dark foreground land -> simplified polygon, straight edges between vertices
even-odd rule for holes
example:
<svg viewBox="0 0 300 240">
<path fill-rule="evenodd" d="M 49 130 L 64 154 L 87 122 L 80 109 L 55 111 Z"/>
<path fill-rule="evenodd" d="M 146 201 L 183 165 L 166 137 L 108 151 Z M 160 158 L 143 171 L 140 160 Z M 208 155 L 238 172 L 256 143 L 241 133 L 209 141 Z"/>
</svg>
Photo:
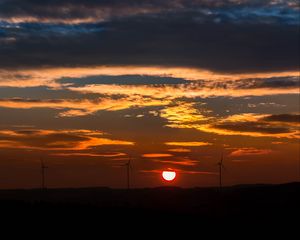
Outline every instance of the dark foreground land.
<svg viewBox="0 0 300 240">
<path fill-rule="evenodd" d="M 101 227 L 101 222 L 114 225 L 118 223 L 131 225 L 144 224 L 149 227 L 149 223 L 172 224 L 179 224 L 192 223 L 200 227 L 202 223 L 212 224 L 218 227 L 225 224 L 273 224 L 294 223 L 299 226 L 300 202 L 300 182 L 278 185 L 251 185 L 227 187 L 220 193 L 217 188 L 198 188 L 186 189 L 169 187 L 125 190 L 104 188 L 58 189 L 48 189 L 43 191 L 39 189 L 25 190 L 0 190 L 0 204 L 1 218 L 14 223 L 18 221 L 35 221 L 40 223 L 45 220 L 54 219 L 52 225 L 59 222 L 68 224 L 81 222 L 97 224 Z"/>
</svg>

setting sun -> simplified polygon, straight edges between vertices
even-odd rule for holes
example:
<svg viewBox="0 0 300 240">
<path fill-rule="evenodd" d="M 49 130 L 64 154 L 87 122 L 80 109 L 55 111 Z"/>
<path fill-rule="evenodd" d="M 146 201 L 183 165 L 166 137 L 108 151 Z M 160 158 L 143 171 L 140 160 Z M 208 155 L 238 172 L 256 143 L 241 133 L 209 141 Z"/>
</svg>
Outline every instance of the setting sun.
<svg viewBox="0 0 300 240">
<path fill-rule="evenodd" d="M 174 171 L 163 171 L 162 174 L 163 179 L 167 181 L 172 181 L 174 180 L 176 176 L 176 172 Z"/>
</svg>

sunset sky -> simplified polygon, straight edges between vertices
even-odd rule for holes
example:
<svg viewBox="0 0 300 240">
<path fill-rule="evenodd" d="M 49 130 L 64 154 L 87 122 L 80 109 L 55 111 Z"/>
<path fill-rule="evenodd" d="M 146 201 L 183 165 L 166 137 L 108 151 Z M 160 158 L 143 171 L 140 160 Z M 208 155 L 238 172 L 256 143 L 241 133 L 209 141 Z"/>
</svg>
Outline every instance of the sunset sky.
<svg viewBox="0 0 300 240">
<path fill-rule="evenodd" d="M 104 186 L 120 188 L 126 187 L 126 170 L 124 164 L 132 158 L 131 180 L 133 187 L 150 187 L 168 185 L 186 187 L 218 185 L 218 163 L 223 151 L 225 168 L 224 175 L 224 185 L 252 183 L 279 183 L 299 180 L 300 149 L 299 48 L 299 19 L 300 9 L 298 0 L 68 0 L 0 0 L 0 188 L 35 188 L 41 185 L 40 157 L 47 164 L 46 181 L 48 187 L 75 187 Z M 161 177 L 161 171 L 171 169 L 177 172 L 177 179 L 171 183 L 164 182 Z"/>
</svg>

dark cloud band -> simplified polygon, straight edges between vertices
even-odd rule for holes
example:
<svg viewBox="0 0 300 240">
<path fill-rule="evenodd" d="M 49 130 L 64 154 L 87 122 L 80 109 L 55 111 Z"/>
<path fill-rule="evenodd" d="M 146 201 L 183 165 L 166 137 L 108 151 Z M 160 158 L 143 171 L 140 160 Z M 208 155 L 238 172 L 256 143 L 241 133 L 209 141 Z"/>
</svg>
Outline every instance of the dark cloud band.
<svg viewBox="0 0 300 240">
<path fill-rule="evenodd" d="M 299 123 L 300 125 L 300 115 L 298 114 L 292 115 L 294 114 L 280 114 L 276 115 L 271 115 L 264 118 L 263 119 L 264 121 L 275 122 L 280 122 L 295 123 Z"/>
<path fill-rule="evenodd" d="M 0 18 L 5 19 L 28 18 L 28 20 L 35 18 L 41 21 L 46 20 L 54 20 L 58 21 L 87 19 L 91 18 L 95 21 L 110 18 L 129 16 L 140 14 L 146 14 L 167 11 L 179 11 L 183 10 L 196 9 L 209 15 L 224 13 L 228 18 L 241 17 L 246 15 L 253 16 L 270 16 L 274 18 L 284 16 L 286 19 L 295 18 L 295 11 L 299 9 L 297 1 L 292 0 L 282 1 L 262 0 L 258 1 L 254 0 L 235 1 L 223 0 L 210 1 L 204 0 L 141 0 L 137 1 L 133 0 L 64 0 L 60 1 L 56 0 L 2 0 L 0 3 Z M 249 14 L 249 9 L 252 10 Z"/>
<path fill-rule="evenodd" d="M 221 72 L 251 72 L 294 71 L 299 69 L 299 33 L 297 24 L 291 24 L 292 19 L 299 10 L 293 6 L 293 1 L 286 1 L 290 4 L 278 3 L 271 5 L 269 1 L 156 1 L 81 1 L 16 1 L 0 1 L 0 18 L 39 17 L 36 23 L 17 23 L 1 22 L 0 27 L 0 68 L 34 68 L 44 66 L 82 66 L 105 65 L 152 65 L 190 67 L 201 68 Z M 64 23 L 54 24 L 44 23 L 42 19 L 55 18 L 77 19 L 93 16 L 93 9 L 100 9 L 107 11 L 111 17 L 101 23 L 97 23 L 97 18 L 93 20 L 93 24 L 82 24 L 72 25 Z M 142 10 L 136 12 L 137 7 Z M 252 11 L 249 7 L 257 9 Z"/>
</svg>

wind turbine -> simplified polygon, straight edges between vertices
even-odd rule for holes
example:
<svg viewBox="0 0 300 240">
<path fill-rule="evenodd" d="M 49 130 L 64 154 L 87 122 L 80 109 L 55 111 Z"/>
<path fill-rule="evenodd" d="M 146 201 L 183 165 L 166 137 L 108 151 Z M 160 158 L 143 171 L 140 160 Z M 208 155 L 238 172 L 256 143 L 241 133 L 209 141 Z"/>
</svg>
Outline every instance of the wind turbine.
<svg viewBox="0 0 300 240">
<path fill-rule="evenodd" d="M 219 162 L 217 164 L 219 167 L 219 188 L 221 192 L 222 190 L 222 170 L 226 170 L 225 169 L 223 162 L 223 151 L 221 157 L 221 158 Z"/>
<path fill-rule="evenodd" d="M 131 163 L 131 159 L 129 159 L 126 163 L 121 165 L 122 166 L 126 167 L 127 181 L 127 188 L 129 191 L 130 187 L 130 169 L 132 168 Z"/>
<path fill-rule="evenodd" d="M 40 158 L 41 166 L 42 183 L 41 187 L 42 187 L 43 190 L 46 189 L 45 182 L 45 171 L 48 167 L 44 164 L 44 162 L 42 158 Z"/>
<path fill-rule="evenodd" d="M 298 160 L 298 180 L 300 183 L 300 157 Z"/>
</svg>

